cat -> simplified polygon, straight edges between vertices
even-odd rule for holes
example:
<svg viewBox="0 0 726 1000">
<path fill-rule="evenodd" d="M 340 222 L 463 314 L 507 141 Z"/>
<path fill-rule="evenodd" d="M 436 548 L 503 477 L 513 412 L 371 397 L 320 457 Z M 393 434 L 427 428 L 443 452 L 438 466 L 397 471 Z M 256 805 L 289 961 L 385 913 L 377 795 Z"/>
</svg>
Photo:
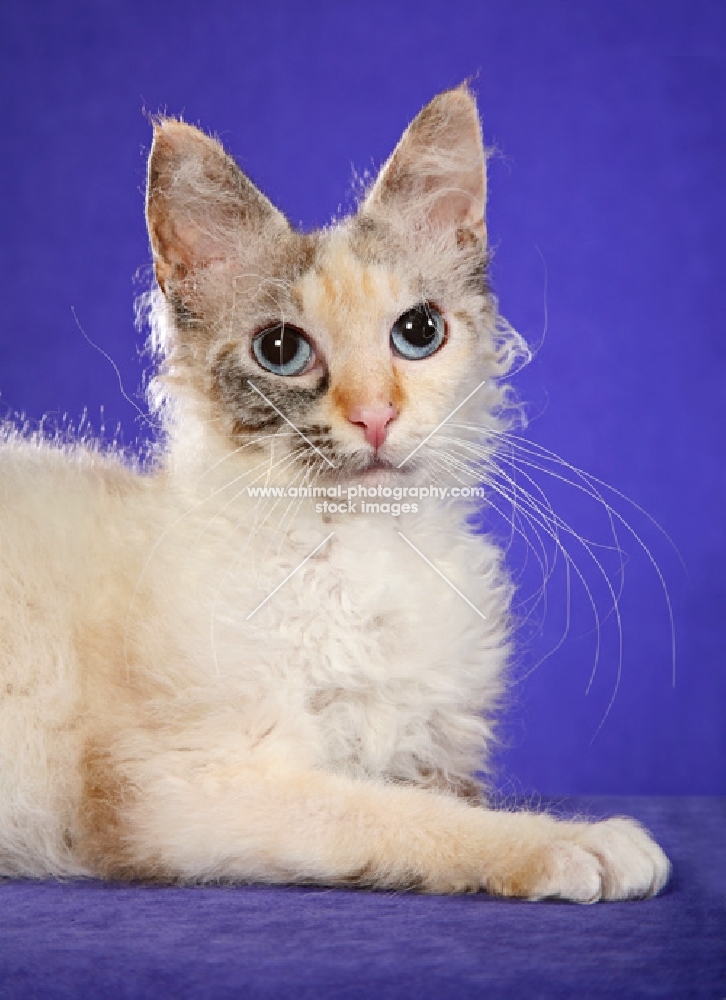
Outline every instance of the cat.
<svg viewBox="0 0 726 1000">
<path fill-rule="evenodd" d="M 651 896 L 665 886 L 670 862 L 645 830 L 628 817 L 592 823 L 488 808 L 482 782 L 510 654 L 512 589 L 498 545 L 467 527 L 471 505 L 431 496 L 431 485 L 470 465 L 446 431 L 451 415 L 474 414 L 491 461 L 507 414 L 506 375 L 523 344 L 500 319 L 487 279 L 486 157 L 475 99 L 465 85 L 438 95 L 413 121 L 353 214 L 318 232 L 297 232 L 212 137 L 178 119 L 157 118 L 149 161 L 146 211 L 156 282 L 146 301 L 159 365 L 149 392 L 164 435 L 150 469 L 87 442 L 59 445 L 6 429 L 0 452 L 0 874 L 191 882 L 210 881 L 351 885 L 445 893 L 480 891 L 532 900 L 553 897 L 581 902 Z M 353 486 L 378 502 L 344 500 Z M 405 501 L 389 513 L 385 491 Z"/>
</svg>

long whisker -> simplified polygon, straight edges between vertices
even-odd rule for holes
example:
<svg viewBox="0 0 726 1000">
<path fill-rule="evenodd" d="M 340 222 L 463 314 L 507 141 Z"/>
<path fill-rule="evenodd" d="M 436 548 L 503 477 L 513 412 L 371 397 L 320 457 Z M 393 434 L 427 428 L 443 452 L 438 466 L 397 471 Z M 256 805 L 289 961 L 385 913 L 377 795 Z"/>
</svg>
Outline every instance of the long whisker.
<svg viewBox="0 0 726 1000">
<path fill-rule="evenodd" d="M 594 498 L 600 501 L 612 516 L 616 520 L 623 526 L 645 554 L 658 578 L 665 602 L 669 621 L 671 648 L 672 686 L 676 686 L 676 640 L 675 619 L 670 594 L 663 574 L 651 550 L 641 536 L 623 516 L 596 491 Z M 668 535 L 655 519 L 623 494 L 599 480 L 584 473 L 564 461 L 561 464 L 570 469 L 575 475 L 580 476 L 587 482 L 591 480 L 630 503 L 650 521 L 668 541 L 680 559 L 680 553 Z M 571 486 L 593 498 L 593 493 L 582 484 L 571 480 L 540 462 L 532 461 L 528 462 L 523 458 L 518 458 L 518 463 L 525 464 Z M 520 442 L 513 442 L 524 449 Z"/>
<path fill-rule="evenodd" d="M 519 533 L 527 546 L 531 548 L 531 543 L 525 531 L 514 526 L 514 515 L 521 515 L 534 532 L 544 552 L 544 558 L 535 551 L 543 576 L 543 584 L 532 598 L 533 604 L 522 624 L 532 616 L 543 597 L 548 579 L 546 550 L 538 530 L 538 526 L 542 527 L 546 534 L 554 540 L 556 547 L 555 551 L 560 550 L 565 560 L 566 586 L 566 619 L 564 631 L 560 639 L 553 648 L 532 667 L 518 682 L 522 681 L 537 669 L 561 647 L 569 631 L 571 599 L 570 568 L 571 563 L 582 580 L 585 590 L 589 595 L 589 589 L 566 548 L 559 538 L 557 527 L 549 524 L 546 518 L 538 519 L 518 503 L 516 495 L 506 490 L 498 482 L 491 482 L 490 487 L 509 504 L 513 512 L 511 527 Z M 504 514 L 493 502 L 490 497 L 488 502 L 490 507 L 498 512 L 504 520 L 508 520 Z M 597 619 L 597 609 L 593 606 L 593 611 Z M 596 664 L 599 650 L 596 649 L 595 658 Z M 595 603 L 590 595 L 591 605 Z"/>
<path fill-rule="evenodd" d="M 501 489 L 497 491 L 510 506 L 512 513 L 511 518 L 507 516 L 489 496 L 488 506 L 499 514 L 502 519 L 509 524 L 510 537 L 504 548 L 505 554 L 509 551 L 517 534 L 525 544 L 525 552 L 532 550 L 539 564 L 544 581 L 538 592 L 530 598 L 521 599 L 520 607 L 526 608 L 527 604 L 532 604 L 520 621 L 520 625 L 524 625 L 534 614 L 546 591 L 546 582 L 550 574 L 545 546 L 536 526 L 526 512 L 522 511 L 509 495 L 505 494 Z M 452 477 L 462 484 L 466 481 L 454 472 L 451 465 L 442 455 L 438 455 L 436 460 L 449 479 Z M 526 521 L 538 540 L 542 553 L 534 549 L 528 535 L 519 522 L 522 517 Z"/>
<path fill-rule="evenodd" d="M 211 465 L 204 470 L 196 480 L 194 486 L 196 491 L 199 487 L 204 479 L 221 466 L 232 458 L 239 455 L 248 448 L 252 446 L 258 445 L 262 442 L 283 437 L 291 438 L 297 436 L 291 431 L 287 431 L 279 429 L 273 433 L 256 437 L 234 449 L 229 451 Z"/>
<path fill-rule="evenodd" d="M 566 558 L 570 561 L 586 592 L 595 618 L 597 641 L 596 655 L 587 692 L 591 687 L 599 663 L 601 622 L 595 601 L 583 575 L 563 545 L 558 532 L 553 532 L 548 522 L 549 513 L 543 510 L 534 497 L 520 486 L 510 479 L 508 484 L 516 489 L 516 494 L 529 510 L 529 514 L 550 536 Z M 597 568 L 611 596 L 613 611 L 616 619 L 619 651 L 617 672 L 613 693 L 604 715 L 593 737 L 596 738 L 614 703 L 621 682 L 623 659 L 623 633 L 618 598 L 606 570 L 595 554 L 591 544 L 560 517 L 556 515 L 555 522 L 559 530 L 567 532 L 581 544 Z M 496 469 L 499 475 L 503 474 L 501 469 Z M 511 496 L 509 496 L 510 502 L 515 502 Z M 490 485 L 494 485 L 494 481 L 490 479 Z M 532 669 L 525 676 L 531 675 Z"/>
<path fill-rule="evenodd" d="M 527 473 L 526 469 L 545 474 L 554 479 L 573 487 L 598 503 L 608 519 L 614 549 L 619 559 L 617 593 L 603 566 L 599 563 L 599 571 L 605 581 L 613 601 L 611 610 L 616 616 L 621 652 L 622 642 L 619 603 L 624 583 L 625 553 L 619 537 L 619 527 L 625 529 L 645 554 L 657 577 L 664 597 L 669 623 L 671 650 L 671 674 L 674 687 L 676 678 L 676 646 L 675 625 L 671 599 L 663 573 L 652 552 L 640 534 L 605 496 L 605 491 L 622 500 L 646 518 L 667 541 L 683 565 L 682 556 L 666 531 L 645 509 L 618 490 L 597 477 L 583 471 L 543 446 L 522 439 L 504 428 L 493 432 L 466 421 L 452 421 L 449 430 L 485 436 L 484 442 L 457 440 L 451 442 L 455 451 L 469 452 L 474 466 L 491 486 L 494 479 L 503 477 L 502 461 L 520 473 L 542 497 L 550 512 L 553 510 L 540 485 Z M 559 526 L 576 537 L 596 562 L 593 549 L 607 547 L 592 540 L 584 539 L 563 523 Z M 521 485 L 510 478 L 508 486 L 522 497 Z M 612 706 L 613 698 L 596 733 L 596 737 Z M 619 674 L 622 667 L 622 651 L 619 658 Z M 591 674 L 588 692 L 595 677 Z M 544 513 L 540 504 L 540 516 Z"/>
</svg>

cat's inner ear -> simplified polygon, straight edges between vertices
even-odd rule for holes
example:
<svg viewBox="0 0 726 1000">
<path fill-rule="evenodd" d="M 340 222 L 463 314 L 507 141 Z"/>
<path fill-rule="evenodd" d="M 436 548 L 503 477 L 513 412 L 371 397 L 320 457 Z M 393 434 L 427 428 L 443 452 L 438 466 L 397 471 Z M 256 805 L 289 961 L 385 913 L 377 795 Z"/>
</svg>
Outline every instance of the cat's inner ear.
<svg viewBox="0 0 726 1000">
<path fill-rule="evenodd" d="M 466 85 L 439 95 L 419 113 L 406 130 L 392 155 L 381 170 L 361 209 L 361 213 L 394 212 L 408 218 L 413 225 L 426 225 L 441 229 L 473 231 L 481 240 L 485 240 L 486 158 L 475 100 Z"/>
<path fill-rule="evenodd" d="M 191 125 L 171 119 L 164 119 L 155 124 L 154 137 L 148 165 L 146 216 L 158 283 L 164 292 L 171 280 L 182 281 L 199 269 L 231 255 L 255 238 L 264 238 L 289 227 L 284 217 L 244 174 L 219 143 Z"/>
</svg>

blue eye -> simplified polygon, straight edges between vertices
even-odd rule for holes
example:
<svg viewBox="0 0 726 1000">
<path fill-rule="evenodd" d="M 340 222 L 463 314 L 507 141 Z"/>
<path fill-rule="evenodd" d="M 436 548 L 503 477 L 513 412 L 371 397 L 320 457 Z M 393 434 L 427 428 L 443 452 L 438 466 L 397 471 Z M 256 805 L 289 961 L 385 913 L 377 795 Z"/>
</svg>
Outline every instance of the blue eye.
<svg viewBox="0 0 726 1000">
<path fill-rule="evenodd" d="M 405 359 L 414 360 L 422 359 L 431 355 L 443 344 L 446 334 L 446 323 L 440 312 L 431 303 L 421 303 L 401 315 L 391 329 L 391 341 L 394 351 Z"/>
<path fill-rule="evenodd" d="M 252 349 L 255 359 L 262 368 L 280 376 L 295 376 L 301 374 L 308 366 L 313 354 L 312 346 L 305 336 L 300 330 L 285 324 L 279 324 L 263 331 L 255 336 L 252 342 Z"/>
</svg>

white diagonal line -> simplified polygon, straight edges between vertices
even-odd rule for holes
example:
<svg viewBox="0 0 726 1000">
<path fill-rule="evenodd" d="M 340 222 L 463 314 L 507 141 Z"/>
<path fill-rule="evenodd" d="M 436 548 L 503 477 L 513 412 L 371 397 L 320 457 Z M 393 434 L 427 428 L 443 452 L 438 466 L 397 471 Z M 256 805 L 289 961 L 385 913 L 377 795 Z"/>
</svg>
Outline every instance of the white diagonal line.
<svg viewBox="0 0 726 1000">
<path fill-rule="evenodd" d="M 453 590 L 483 619 L 486 620 L 486 617 L 479 610 L 441 571 L 401 532 L 397 530 L 397 533 L 448 585 Z"/>
<path fill-rule="evenodd" d="M 246 618 L 247 621 L 282 588 L 302 567 L 320 548 L 322 548 L 335 532 L 333 531 L 288 574 L 264 599 Z"/>
<path fill-rule="evenodd" d="M 468 395 L 416 446 L 397 467 L 399 469 L 458 411 L 485 383 L 488 379 L 484 379 Z"/>
<path fill-rule="evenodd" d="M 296 427 L 274 403 L 266 397 L 264 393 L 248 378 L 247 383 L 279 414 L 287 424 L 293 428 L 299 436 L 325 460 L 331 468 L 338 468 Z"/>
</svg>

